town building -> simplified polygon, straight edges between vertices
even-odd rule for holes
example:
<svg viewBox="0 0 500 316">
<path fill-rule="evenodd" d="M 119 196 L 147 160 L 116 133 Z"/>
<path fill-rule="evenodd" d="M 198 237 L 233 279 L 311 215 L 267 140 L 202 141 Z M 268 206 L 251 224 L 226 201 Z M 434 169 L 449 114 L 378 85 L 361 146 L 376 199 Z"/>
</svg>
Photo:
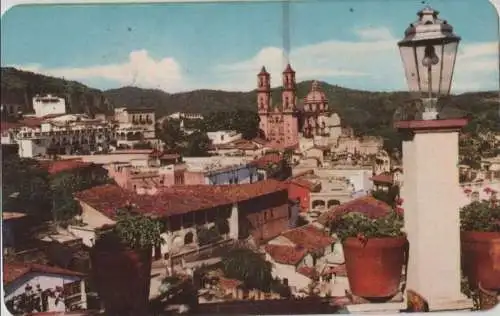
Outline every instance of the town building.
<svg viewBox="0 0 500 316">
<path fill-rule="evenodd" d="M 226 131 L 222 130 L 222 131 L 211 132 L 207 132 L 207 135 L 210 140 L 212 145 L 219 145 L 228 144 L 242 139 L 242 134 L 235 131 Z"/>
<path fill-rule="evenodd" d="M 19 311 L 19 304 L 23 304 L 28 299 L 38 300 L 40 311 L 47 312 L 62 312 L 79 309 L 84 311 L 87 307 L 84 274 L 74 271 L 57 267 L 38 264 L 16 263 L 4 263 L 3 269 L 4 295 L 4 301 L 9 311 Z"/>
<path fill-rule="evenodd" d="M 257 104 L 260 121 L 259 126 L 262 136 L 269 142 L 269 146 L 275 148 L 283 148 L 296 147 L 298 144 L 298 118 L 296 89 L 295 72 L 288 63 L 282 75 L 283 84 L 281 105 L 273 106 L 271 96 L 271 79 L 270 75 L 263 66 L 258 76 L 257 99 Z"/>
<path fill-rule="evenodd" d="M 43 117 L 51 115 L 61 115 L 66 114 L 66 102 L 64 98 L 58 97 L 50 94 L 42 96 L 37 94 L 33 99 L 32 102 L 34 112 L 36 117 Z"/>
<path fill-rule="evenodd" d="M 171 119 L 182 120 L 180 119 L 193 120 L 203 120 L 204 118 L 202 114 L 196 113 L 179 112 L 175 112 L 167 116 L 167 118 Z"/>
<path fill-rule="evenodd" d="M 116 185 L 103 185 L 79 192 L 74 196 L 80 204 L 82 209 L 81 218 L 85 226 L 70 226 L 70 231 L 81 238 L 86 245 L 91 246 L 95 240 L 97 231 L 104 225 L 113 224 L 116 210 L 123 207 L 130 206 L 141 212 L 155 217 L 165 223 L 165 230 L 162 235 L 167 242 L 159 249 L 155 249 L 156 256 L 166 254 L 180 258 L 193 252 L 198 246 L 198 228 L 203 227 L 209 229 L 215 225 L 220 225 L 220 231 L 224 232 L 221 238 L 235 240 L 243 239 L 250 240 L 258 245 L 275 237 L 293 225 L 290 221 L 291 217 L 288 196 L 287 187 L 284 183 L 274 180 L 267 180 L 249 184 L 209 186 L 205 185 L 183 186 L 133 193 L 123 189 Z"/>
<path fill-rule="evenodd" d="M 155 138 L 155 128 L 154 111 L 150 109 L 129 109 L 123 108 L 115 109 L 115 115 L 111 117 L 99 116 L 92 118 L 84 114 L 68 114 L 60 113 L 65 100 L 51 97 L 47 103 L 43 97 L 38 102 L 36 96 L 33 101 L 35 109 L 39 109 L 39 113 L 34 116 L 27 116 L 14 123 L 2 123 L 2 144 L 17 144 L 20 157 L 38 158 L 50 155 L 70 155 L 114 150 L 118 147 L 130 148 L 140 143 L 146 144 L 152 148 L 158 147 L 161 142 Z M 51 113 L 40 117 L 40 113 Z M 55 108 L 46 109 L 47 106 Z"/>
</svg>

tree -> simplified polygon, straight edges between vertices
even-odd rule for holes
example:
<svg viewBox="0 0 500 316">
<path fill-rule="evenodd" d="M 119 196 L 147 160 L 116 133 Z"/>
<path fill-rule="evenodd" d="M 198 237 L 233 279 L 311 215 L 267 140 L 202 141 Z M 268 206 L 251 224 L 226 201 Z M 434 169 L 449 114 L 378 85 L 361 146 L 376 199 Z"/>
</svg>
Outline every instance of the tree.
<svg viewBox="0 0 500 316">
<path fill-rule="evenodd" d="M 211 141 L 205 133 L 196 132 L 188 136 L 187 145 L 184 149 L 184 155 L 189 156 L 200 157 L 209 156 L 208 152 L 210 148 Z"/>
<path fill-rule="evenodd" d="M 165 145 L 165 149 L 177 152 L 180 149 L 181 145 L 185 140 L 186 136 L 180 127 L 180 121 L 176 120 L 165 120 L 161 125 L 157 126 L 156 130 L 156 134 L 159 139 L 163 141 Z"/>
<path fill-rule="evenodd" d="M 273 280 L 271 272 L 272 268 L 271 263 L 266 261 L 263 256 L 246 248 L 234 248 L 224 255 L 222 259 L 223 270 L 226 277 L 237 279 L 243 282 L 247 288 L 251 289 L 256 288 L 264 291 L 268 291 Z"/>
<path fill-rule="evenodd" d="M 50 219 L 50 208 L 51 194 L 48 180 L 49 176 L 47 171 L 39 167 L 37 161 L 30 159 L 22 159 L 15 155 L 3 156 L 3 162 L 2 197 L 2 209 L 6 212 L 7 210 L 25 212 L 41 219 Z"/>
</svg>

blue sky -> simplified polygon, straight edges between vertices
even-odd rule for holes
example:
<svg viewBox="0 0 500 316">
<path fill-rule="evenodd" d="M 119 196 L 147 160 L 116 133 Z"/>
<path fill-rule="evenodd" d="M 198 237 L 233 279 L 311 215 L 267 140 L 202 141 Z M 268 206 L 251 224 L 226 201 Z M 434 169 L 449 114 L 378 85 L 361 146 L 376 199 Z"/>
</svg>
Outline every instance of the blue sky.
<svg viewBox="0 0 500 316">
<path fill-rule="evenodd" d="M 253 89 L 256 82 L 255 73 L 265 64 L 273 76 L 273 86 L 279 85 L 279 76 L 285 62 L 283 51 L 284 33 L 283 3 L 254 1 L 241 3 L 196 3 L 136 4 L 19 6 L 7 11 L 1 20 L 1 64 L 80 81 L 93 87 L 104 89 L 130 85 L 174 92 L 205 88 L 247 91 Z M 416 19 L 416 12 L 425 6 L 421 1 L 398 0 L 322 1 L 293 1 L 289 7 L 290 42 L 291 46 L 290 60 L 297 73 L 297 80 L 317 79 L 347 87 L 368 90 L 406 90 L 402 65 L 396 45 L 408 25 Z M 440 16 L 450 22 L 462 39 L 457 60 L 453 92 L 498 90 L 498 14 L 488 0 L 436 0 L 426 2 L 441 12 Z"/>
</svg>

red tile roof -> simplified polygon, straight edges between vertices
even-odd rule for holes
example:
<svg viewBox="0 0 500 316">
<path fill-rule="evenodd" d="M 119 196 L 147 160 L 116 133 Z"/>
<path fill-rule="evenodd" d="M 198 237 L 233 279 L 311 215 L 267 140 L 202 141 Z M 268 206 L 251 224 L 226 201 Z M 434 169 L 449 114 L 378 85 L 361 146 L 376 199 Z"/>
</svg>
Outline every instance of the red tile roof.
<svg viewBox="0 0 500 316">
<path fill-rule="evenodd" d="M 372 176 L 371 179 L 374 183 L 380 183 L 389 184 L 393 184 L 394 182 L 394 178 L 392 173 L 386 172 L 378 175 Z"/>
<path fill-rule="evenodd" d="M 65 160 L 43 160 L 39 161 L 40 167 L 47 169 L 49 174 L 56 174 L 61 172 L 84 168 L 94 165 L 89 162 L 85 162 L 79 159 L 67 159 Z"/>
<path fill-rule="evenodd" d="M 393 211 L 392 210 L 391 206 L 386 203 L 379 200 L 371 196 L 365 196 L 358 198 L 334 207 L 328 211 L 324 213 L 319 217 L 318 222 L 324 225 L 331 221 L 338 216 L 351 212 L 359 212 L 371 218 L 376 218 L 384 216 L 389 212 Z"/>
<path fill-rule="evenodd" d="M 301 247 L 305 249 L 309 252 L 314 252 L 320 250 L 322 250 L 326 247 L 334 243 L 336 239 L 312 225 L 306 225 L 297 228 L 286 231 L 281 235 L 288 239 L 296 245 Z"/>
<path fill-rule="evenodd" d="M 308 179 L 304 177 L 298 177 L 291 180 L 289 180 L 289 183 L 305 188 L 312 192 L 316 192 L 320 191 L 321 187 L 321 183 L 318 183 L 311 181 Z"/>
<path fill-rule="evenodd" d="M 32 263 L 4 263 L 3 270 L 3 280 L 4 284 L 8 284 L 29 273 L 34 273 L 55 274 L 67 276 L 77 276 L 82 277 L 85 275 L 82 273 L 62 268 L 44 265 Z"/>
<path fill-rule="evenodd" d="M 307 254 L 307 250 L 303 248 L 285 245 L 267 244 L 265 247 L 265 251 L 269 254 L 274 261 L 281 264 L 292 265 L 297 265 Z"/>
<path fill-rule="evenodd" d="M 96 187 L 76 193 L 75 197 L 89 205 L 109 217 L 114 217 L 116 209 L 124 206 L 128 203 L 135 205 L 137 209 L 145 213 L 158 216 L 169 216 L 183 214 L 199 210 L 206 209 L 252 199 L 256 197 L 287 190 L 287 184 L 272 179 L 261 181 L 250 184 L 228 185 L 184 185 L 158 189 L 157 194 L 151 195 L 146 194 L 141 195 L 127 191 L 115 185 L 109 184 Z"/>
<path fill-rule="evenodd" d="M 315 268 L 304 266 L 303 266 L 299 268 L 298 267 L 297 272 L 307 277 L 312 279 L 319 276 L 318 273 Z"/>
<path fill-rule="evenodd" d="M 282 155 L 279 153 L 272 153 L 264 155 L 263 156 L 253 161 L 254 164 L 259 168 L 264 168 L 268 166 L 270 164 L 276 164 L 280 162 L 282 158 Z"/>
<path fill-rule="evenodd" d="M 231 289 L 236 288 L 242 285 L 243 283 L 242 281 L 234 279 L 230 279 L 222 277 L 219 277 L 219 287 L 221 287 L 223 289 Z"/>
</svg>

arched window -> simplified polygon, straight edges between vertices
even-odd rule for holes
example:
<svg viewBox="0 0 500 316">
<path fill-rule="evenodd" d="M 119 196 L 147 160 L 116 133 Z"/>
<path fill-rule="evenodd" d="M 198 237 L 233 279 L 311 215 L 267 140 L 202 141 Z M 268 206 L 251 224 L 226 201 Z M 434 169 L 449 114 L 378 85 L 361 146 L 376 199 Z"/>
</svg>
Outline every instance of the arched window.
<svg viewBox="0 0 500 316">
<path fill-rule="evenodd" d="M 194 239 L 194 234 L 192 232 L 188 232 L 184 237 L 184 244 L 187 245 L 193 243 Z"/>
</svg>

